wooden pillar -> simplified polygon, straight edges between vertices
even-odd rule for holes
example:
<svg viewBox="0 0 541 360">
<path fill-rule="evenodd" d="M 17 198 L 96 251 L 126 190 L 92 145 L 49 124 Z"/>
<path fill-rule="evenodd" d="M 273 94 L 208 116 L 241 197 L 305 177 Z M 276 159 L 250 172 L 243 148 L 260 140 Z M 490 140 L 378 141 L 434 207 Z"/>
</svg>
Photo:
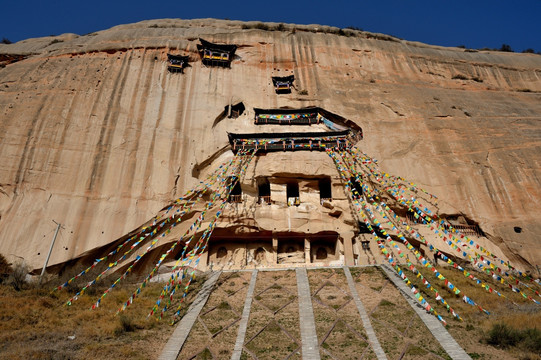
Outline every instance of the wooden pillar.
<svg viewBox="0 0 541 360">
<path fill-rule="evenodd" d="M 355 265 L 354 262 L 353 244 L 352 240 L 355 235 L 353 231 L 349 231 L 341 234 L 342 238 L 343 238 L 344 252 L 344 265 L 348 266 L 352 266 Z"/>
<path fill-rule="evenodd" d="M 273 264 L 276 265 L 277 265 L 278 247 L 278 240 L 277 236 L 273 234 L 272 240 L 273 256 Z"/>
<path fill-rule="evenodd" d="M 311 250 L 311 245 L 310 240 L 309 238 L 305 238 L 304 241 L 305 263 L 307 265 L 309 265 L 311 262 L 311 258 L 310 254 Z"/>
</svg>

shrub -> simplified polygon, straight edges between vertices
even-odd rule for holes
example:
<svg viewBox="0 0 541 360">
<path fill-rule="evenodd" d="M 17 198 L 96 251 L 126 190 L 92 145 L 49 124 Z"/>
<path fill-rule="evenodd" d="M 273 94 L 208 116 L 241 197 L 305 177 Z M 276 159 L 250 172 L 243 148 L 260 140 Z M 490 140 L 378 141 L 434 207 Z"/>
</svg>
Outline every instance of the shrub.
<svg viewBox="0 0 541 360">
<path fill-rule="evenodd" d="M 493 325 L 488 334 L 487 343 L 494 346 L 498 346 L 503 348 L 507 348 L 511 346 L 515 346 L 519 341 L 520 337 L 517 331 L 511 328 L 504 323 L 500 323 Z"/>
<path fill-rule="evenodd" d="M 0 284 L 7 280 L 9 276 L 12 272 L 11 264 L 8 263 L 5 257 L 1 254 L 0 255 Z"/>
<path fill-rule="evenodd" d="M 15 264 L 11 273 L 8 278 L 8 282 L 16 291 L 20 291 L 25 287 L 26 283 L 26 277 L 29 272 L 28 266 L 24 262 L 20 262 Z"/>
<path fill-rule="evenodd" d="M 252 25 L 248 24 L 245 24 L 241 25 L 242 30 L 243 29 L 252 29 L 252 28 L 261 30 L 270 31 L 286 31 L 286 26 L 282 23 L 277 24 L 279 25 L 274 26 L 270 26 L 264 23 L 260 22 L 257 23 Z"/>
<path fill-rule="evenodd" d="M 499 51 L 508 52 L 514 52 L 511 47 L 510 45 L 506 44 L 502 44 L 501 49 L 500 47 Z"/>
<path fill-rule="evenodd" d="M 115 328 L 114 333 L 117 336 L 127 332 L 132 332 L 134 331 L 136 327 L 134 323 L 131 318 L 128 317 L 123 314 L 122 313 L 119 317 L 119 325 Z"/>
<path fill-rule="evenodd" d="M 12 42 L 7 38 L 3 37 L 2 41 L 0 42 L 3 44 L 12 44 Z"/>
<path fill-rule="evenodd" d="M 254 28 L 262 30 L 269 30 L 269 26 L 263 23 L 256 23 L 254 26 Z"/>
<path fill-rule="evenodd" d="M 521 344 L 523 348 L 529 351 L 537 353 L 541 353 L 541 331 L 535 328 L 531 329 L 527 329 L 522 332 L 522 339 Z"/>
<path fill-rule="evenodd" d="M 284 31 L 286 29 L 284 24 L 282 23 L 281 23 L 277 25 L 274 30 L 279 31 Z"/>
<path fill-rule="evenodd" d="M 231 307 L 228 302 L 224 301 L 223 301 L 216 307 L 219 309 L 223 310 L 227 310 L 231 309 Z"/>
<path fill-rule="evenodd" d="M 300 95 L 308 95 L 308 91 L 303 89 L 304 90 L 301 90 L 297 93 Z"/>
<path fill-rule="evenodd" d="M 464 80 L 470 80 L 467 77 L 461 74 L 457 74 L 459 75 L 455 75 L 451 78 L 453 79 Z"/>
<path fill-rule="evenodd" d="M 208 348 L 205 348 L 202 352 L 198 354 L 198 358 L 204 360 L 209 360 L 214 359 L 213 355 L 212 354 Z"/>
<path fill-rule="evenodd" d="M 522 53 L 535 53 L 534 49 L 530 48 L 523 50 Z"/>
<path fill-rule="evenodd" d="M 486 340 L 488 344 L 505 348 L 516 346 L 520 346 L 524 350 L 536 353 L 541 352 L 541 331 L 536 328 L 530 328 L 522 330 L 516 330 L 511 328 L 504 323 L 499 323 L 494 325 L 489 332 Z"/>
<path fill-rule="evenodd" d="M 395 306 L 395 304 L 387 300 L 383 299 L 380 303 L 380 306 Z"/>
</svg>

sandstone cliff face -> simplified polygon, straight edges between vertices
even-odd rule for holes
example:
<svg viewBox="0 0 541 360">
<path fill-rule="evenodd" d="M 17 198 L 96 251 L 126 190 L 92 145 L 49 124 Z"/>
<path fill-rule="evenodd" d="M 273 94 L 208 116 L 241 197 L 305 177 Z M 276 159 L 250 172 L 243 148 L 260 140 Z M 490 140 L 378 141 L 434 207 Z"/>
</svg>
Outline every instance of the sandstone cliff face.
<svg viewBox="0 0 541 360">
<path fill-rule="evenodd" d="M 0 45 L 0 95 L 0 252 L 12 258 L 23 257 L 32 267 L 39 267 L 45 258 L 54 229 L 53 219 L 64 225 L 49 264 L 57 264 L 113 241 L 144 223 L 173 199 L 190 188 L 212 169 L 204 165 L 214 158 L 232 156 L 223 150 L 228 144 L 226 131 L 253 132 L 253 107 L 264 108 L 318 106 L 352 120 L 363 128 L 365 137 L 357 146 L 380 161 L 382 169 L 410 180 L 440 197 L 440 214 L 461 214 L 478 225 L 507 257 L 526 266 L 541 264 L 539 207 L 541 202 L 541 55 L 491 52 L 469 52 L 462 49 L 437 47 L 361 32 L 351 36 L 324 33 L 325 27 L 287 25 L 285 31 L 267 31 L 250 28 L 251 23 L 210 20 L 175 20 L 165 19 L 120 26 L 84 36 L 68 34 L 52 38 L 31 39 L 9 45 Z M 196 50 L 199 37 L 215 42 L 240 45 L 230 70 L 203 67 Z M 165 61 L 169 52 L 190 56 L 191 62 L 184 74 L 168 74 Z M 270 76 L 287 76 L 294 73 L 296 90 L 288 95 L 275 95 Z M 242 101 L 248 110 L 238 119 L 229 119 L 212 126 L 226 105 Z M 277 166 L 266 162 L 267 172 L 284 172 Z M 299 155 L 300 166 L 310 158 L 310 152 Z"/>
</svg>

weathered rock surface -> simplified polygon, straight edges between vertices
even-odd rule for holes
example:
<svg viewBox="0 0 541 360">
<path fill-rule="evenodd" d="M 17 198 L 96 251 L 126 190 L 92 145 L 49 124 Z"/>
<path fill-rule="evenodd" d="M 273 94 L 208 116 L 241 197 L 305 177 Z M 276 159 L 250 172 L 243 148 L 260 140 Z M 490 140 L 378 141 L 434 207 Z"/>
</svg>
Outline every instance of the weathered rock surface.
<svg viewBox="0 0 541 360">
<path fill-rule="evenodd" d="M 45 258 L 54 229 L 53 219 L 64 224 L 49 264 L 59 263 L 113 241 L 144 223 L 173 199 L 187 190 L 212 169 L 199 165 L 215 157 L 231 156 L 231 152 L 215 155 L 228 144 L 226 131 L 254 132 L 253 107 L 264 108 L 318 106 L 352 120 L 363 128 L 365 137 L 357 146 L 379 160 L 383 170 L 405 177 L 439 197 L 440 214 L 462 214 L 477 223 L 508 258 L 525 266 L 541 264 L 540 234 L 541 176 L 541 61 L 540 55 L 477 51 L 431 46 L 363 32 L 352 32 L 353 36 L 326 33 L 331 27 L 286 25 L 284 32 L 250 28 L 253 23 L 213 20 L 182 20 L 164 19 L 119 26 L 84 36 L 68 34 L 0 46 L 0 127 L 0 252 L 11 258 L 22 257 L 33 267 L 39 267 Z M 203 67 L 196 50 L 199 37 L 215 42 L 240 45 L 230 70 Z M 317 169 L 319 159 L 309 163 L 313 153 L 298 152 L 296 166 L 281 169 L 283 164 L 266 161 L 263 169 L 270 175 L 281 173 L 300 174 L 308 167 Z M 190 55 L 191 62 L 184 74 L 168 74 L 165 61 L 167 52 Z M 295 74 L 295 90 L 289 95 L 275 95 L 270 77 Z M 226 105 L 242 101 L 248 110 L 239 118 L 213 124 Z M 334 216 L 345 217 L 346 207 L 334 209 Z M 267 221 L 288 231 L 283 223 L 273 220 L 271 213 Z M 324 174 L 333 169 L 330 161 L 322 165 Z M 308 210 L 304 223 L 299 215 L 299 228 L 312 218 Z"/>
</svg>

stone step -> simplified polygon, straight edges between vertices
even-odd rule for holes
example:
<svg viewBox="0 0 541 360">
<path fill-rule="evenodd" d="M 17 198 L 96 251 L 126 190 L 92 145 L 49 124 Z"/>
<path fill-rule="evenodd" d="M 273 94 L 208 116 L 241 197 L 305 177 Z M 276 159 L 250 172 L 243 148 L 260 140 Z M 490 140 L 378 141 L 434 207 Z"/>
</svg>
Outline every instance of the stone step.
<svg viewBox="0 0 541 360">
<path fill-rule="evenodd" d="M 297 268 L 296 273 L 299 307 L 299 314 L 301 334 L 302 350 L 302 355 L 303 359 L 320 360 L 319 345 L 316 330 L 312 304 L 310 288 L 306 268 Z"/>
<path fill-rule="evenodd" d="M 252 274 L 250 284 L 247 292 L 242 315 L 241 320 L 239 324 L 239 328 L 235 345 L 231 360 L 240 360 L 242 353 L 250 313 L 253 296 L 257 278 L 258 270 L 252 270 Z"/>
<path fill-rule="evenodd" d="M 196 298 L 191 305 L 187 312 L 178 324 L 165 346 L 158 360 L 176 360 L 201 310 L 208 300 L 210 294 L 213 290 L 215 284 L 221 273 L 220 271 L 212 272 L 202 287 Z"/>
<path fill-rule="evenodd" d="M 354 281 L 348 267 L 344 267 L 344 271 L 346 276 L 349 288 L 360 315 L 362 321 L 372 347 L 378 359 L 379 360 L 386 360 L 387 358 L 384 351 L 381 346 L 378 340 L 375 332 L 371 324 L 370 319 L 364 307 L 356 289 Z"/>
</svg>

